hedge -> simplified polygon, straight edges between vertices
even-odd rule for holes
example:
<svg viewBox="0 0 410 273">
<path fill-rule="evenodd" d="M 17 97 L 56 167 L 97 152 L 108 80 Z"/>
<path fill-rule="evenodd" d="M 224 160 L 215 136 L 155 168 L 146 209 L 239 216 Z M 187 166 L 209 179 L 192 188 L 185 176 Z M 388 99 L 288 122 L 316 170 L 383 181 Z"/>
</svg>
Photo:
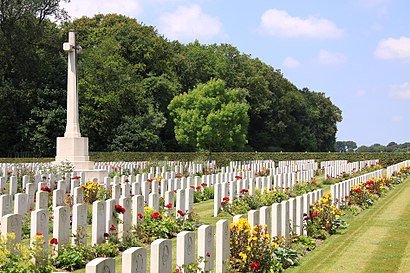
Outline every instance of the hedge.
<svg viewBox="0 0 410 273">
<path fill-rule="evenodd" d="M 161 161 L 207 161 L 209 158 L 216 161 L 219 166 L 227 165 L 230 161 L 273 160 L 276 162 L 286 160 L 293 160 L 314 159 L 318 162 L 332 160 L 347 160 L 351 162 L 374 159 L 379 159 L 384 165 L 390 165 L 410 159 L 410 153 L 403 152 L 399 153 L 341 153 L 319 152 L 215 152 L 210 155 L 206 152 L 121 152 L 90 152 L 90 160 L 98 162 L 121 161 L 150 161 L 154 162 Z M 51 162 L 54 158 L 0 158 L 0 162 L 16 163 L 23 162 Z"/>
</svg>

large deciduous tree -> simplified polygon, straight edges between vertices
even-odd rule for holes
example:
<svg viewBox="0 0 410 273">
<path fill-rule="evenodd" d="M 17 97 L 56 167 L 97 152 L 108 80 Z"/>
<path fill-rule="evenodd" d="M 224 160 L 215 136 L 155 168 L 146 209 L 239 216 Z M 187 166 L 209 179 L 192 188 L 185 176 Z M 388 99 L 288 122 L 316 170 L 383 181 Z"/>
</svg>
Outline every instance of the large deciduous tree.
<svg viewBox="0 0 410 273">
<path fill-rule="evenodd" d="M 217 79 L 212 79 L 205 84 L 200 84 L 190 92 L 178 95 L 173 99 L 168 107 L 171 115 L 174 119 L 176 140 L 180 143 L 199 149 L 211 151 L 222 151 L 239 150 L 243 148 L 247 142 L 246 138 L 249 121 L 247 112 L 249 107 L 245 99 L 245 91 L 242 89 L 227 89 L 223 80 Z"/>
<path fill-rule="evenodd" d="M 50 126 L 45 124 L 56 124 L 59 118 L 51 112 L 49 116 L 45 112 L 52 111 L 53 103 L 45 104 L 39 99 L 52 90 L 59 92 L 63 95 L 64 80 L 62 81 L 64 73 L 60 69 L 65 62 L 61 55 L 61 33 L 56 24 L 51 22 L 49 18 L 64 18 L 67 14 L 59 7 L 61 0 L 51 0 L 47 1 L 29 0 L 22 1 L 14 0 L 0 1 L 0 100 L 3 104 L 0 108 L 0 136 L 0 155 L 7 155 L 11 153 L 23 151 L 34 152 L 34 156 L 49 155 L 49 149 L 41 153 L 37 153 L 36 145 L 42 145 L 43 137 L 32 137 L 37 133 L 42 134 L 50 139 L 58 132 L 58 126 Z M 49 129 L 44 130 L 45 126 Z"/>
</svg>

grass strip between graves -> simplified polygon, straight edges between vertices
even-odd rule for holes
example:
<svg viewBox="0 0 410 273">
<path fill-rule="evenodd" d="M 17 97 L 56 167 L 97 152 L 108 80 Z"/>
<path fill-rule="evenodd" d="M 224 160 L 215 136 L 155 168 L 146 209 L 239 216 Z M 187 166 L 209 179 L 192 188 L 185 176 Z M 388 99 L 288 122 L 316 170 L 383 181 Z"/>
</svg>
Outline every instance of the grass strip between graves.
<svg viewBox="0 0 410 273">
<path fill-rule="evenodd" d="M 388 193 L 388 195 L 376 202 L 374 206 L 364 211 L 358 216 L 346 219 L 350 225 L 347 229 L 343 230 L 338 234 L 334 235 L 329 238 L 320 246 L 301 260 L 301 265 L 285 270 L 290 273 L 299 272 L 325 273 L 342 272 L 410 272 L 410 176 L 404 182 Z"/>
</svg>

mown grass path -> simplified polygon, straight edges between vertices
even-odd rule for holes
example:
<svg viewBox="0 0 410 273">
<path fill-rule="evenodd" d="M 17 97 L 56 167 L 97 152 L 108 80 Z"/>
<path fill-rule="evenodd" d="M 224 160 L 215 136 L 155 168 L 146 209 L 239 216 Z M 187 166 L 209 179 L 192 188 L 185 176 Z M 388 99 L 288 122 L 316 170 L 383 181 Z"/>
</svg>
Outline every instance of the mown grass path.
<svg viewBox="0 0 410 273">
<path fill-rule="evenodd" d="M 332 236 L 328 239 L 319 247 L 302 259 L 301 265 L 286 270 L 287 273 L 302 272 L 322 273 L 343 272 L 363 272 L 367 273 L 380 272 L 390 273 L 391 272 L 410 272 L 410 176 L 404 183 L 398 186 L 385 197 L 377 201 L 375 205 L 357 216 L 346 220 L 351 225 L 339 234 Z"/>
</svg>

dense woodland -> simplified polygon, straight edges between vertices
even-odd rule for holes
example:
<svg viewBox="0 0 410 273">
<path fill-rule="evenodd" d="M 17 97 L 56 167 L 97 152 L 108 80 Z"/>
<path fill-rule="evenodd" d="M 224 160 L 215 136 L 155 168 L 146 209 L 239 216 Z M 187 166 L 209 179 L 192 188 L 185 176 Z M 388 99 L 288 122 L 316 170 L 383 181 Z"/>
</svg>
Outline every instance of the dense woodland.
<svg viewBox="0 0 410 273">
<path fill-rule="evenodd" d="M 60 0 L 40 1 L 11 1 L 0 1 L 0 156 L 7 156 L 17 152 L 28 152 L 32 156 L 51 156 L 55 154 L 56 137 L 64 135 L 66 114 L 66 55 L 61 46 L 67 39 L 68 30 L 75 29 L 78 43 L 83 49 L 78 59 L 79 69 L 79 101 L 81 134 L 89 137 L 90 151 L 192 151 L 211 148 L 205 145 L 176 136 L 183 133 L 175 109 L 170 103 L 176 97 L 184 95 L 218 82 L 224 89 L 233 91 L 238 104 L 243 111 L 237 115 L 245 121 L 237 131 L 243 134 L 236 142 L 244 145 L 224 145 L 234 141 L 236 136 L 225 135 L 227 141 L 220 141 L 212 147 L 212 151 L 335 151 L 336 124 L 342 120 L 340 109 L 324 94 L 306 88 L 300 89 L 286 79 L 280 71 L 249 55 L 239 52 L 235 46 L 227 44 L 204 45 L 196 41 L 188 44 L 168 40 L 160 35 L 154 27 L 141 24 L 135 19 L 116 14 L 102 15 L 70 21 L 59 7 Z M 228 116 L 232 111 L 216 117 L 208 127 L 219 126 L 225 121 L 224 131 L 235 130 L 226 125 L 226 121 L 239 120 Z M 200 106 L 188 113 L 194 117 L 202 114 Z M 197 126 L 187 125 L 186 131 L 199 130 Z M 223 111 L 235 110 L 230 103 Z M 48 18 L 59 18 L 57 24 Z M 180 127 L 175 131 L 176 123 Z M 195 134 L 190 137 L 200 138 Z"/>
</svg>

